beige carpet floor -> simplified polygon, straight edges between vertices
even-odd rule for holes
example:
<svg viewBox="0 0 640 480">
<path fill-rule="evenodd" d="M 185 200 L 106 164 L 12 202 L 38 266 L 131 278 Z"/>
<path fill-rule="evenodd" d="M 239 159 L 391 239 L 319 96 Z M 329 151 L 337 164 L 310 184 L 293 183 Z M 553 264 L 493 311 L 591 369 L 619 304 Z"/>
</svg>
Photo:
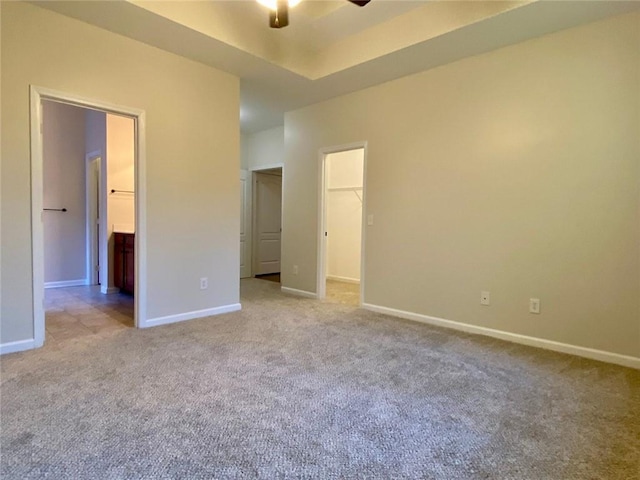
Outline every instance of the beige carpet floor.
<svg viewBox="0 0 640 480">
<path fill-rule="evenodd" d="M 326 282 L 326 302 L 338 303 L 346 305 L 359 306 L 360 302 L 360 285 L 351 283 L 328 279 Z"/>
<path fill-rule="evenodd" d="M 315 478 L 322 479 L 635 479 L 640 471 L 640 371 L 427 326 L 361 310 L 348 305 L 297 298 L 281 293 L 277 283 L 248 279 L 242 281 L 242 312 L 142 330 L 117 329 L 49 343 L 42 349 L 3 356 L 0 360 L 0 479 L 163 479 Z"/>
</svg>

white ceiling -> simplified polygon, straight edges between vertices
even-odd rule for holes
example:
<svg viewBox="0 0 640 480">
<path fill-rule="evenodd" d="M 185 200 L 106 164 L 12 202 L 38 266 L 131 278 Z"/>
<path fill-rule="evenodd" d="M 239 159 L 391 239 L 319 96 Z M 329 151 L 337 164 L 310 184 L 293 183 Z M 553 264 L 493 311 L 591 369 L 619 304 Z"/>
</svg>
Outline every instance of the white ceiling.
<svg viewBox="0 0 640 480">
<path fill-rule="evenodd" d="M 374 0 L 362 9 L 343 0 L 305 0 L 290 12 L 290 26 L 279 30 L 268 28 L 268 10 L 253 0 L 214 1 L 155 1 L 33 1 L 38 5 L 228 72 L 241 78 L 241 124 L 243 132 L 250 133 L 282 124 L 284 112 L 521 41 L 609 16 L 640 8 L 640 1 L 540 1 Z"/>
</svg>

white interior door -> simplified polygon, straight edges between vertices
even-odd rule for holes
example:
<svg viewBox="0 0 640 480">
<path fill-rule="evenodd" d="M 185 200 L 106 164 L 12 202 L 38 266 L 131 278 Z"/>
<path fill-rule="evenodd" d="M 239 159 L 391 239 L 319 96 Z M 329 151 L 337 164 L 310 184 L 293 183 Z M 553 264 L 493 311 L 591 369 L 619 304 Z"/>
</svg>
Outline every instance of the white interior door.
<svg viewBox="0 0 640 480">
<path fill-rule="evenodd" d="M 277 175 L 256 173 L 255 178 L 255 229 L 254 233 L 255 243 L 255 263 L 254 275 L 260 275 L 280 272 L 281 243 L 281 213 L 282 191 L 282 177 Z"/>
<path fill-rule="evenodd" d="M 240 174 L 241 196 L 241 210 L 240 233 L 240 278 L 246 278 L 251 276 L 251 259 L 250 236 L 250 216 L 249 212 L 250 200 L 250 184 L 247 180 L 248 176 L 248 172 L 245 170 L 241 170 Z"/>
</svg>

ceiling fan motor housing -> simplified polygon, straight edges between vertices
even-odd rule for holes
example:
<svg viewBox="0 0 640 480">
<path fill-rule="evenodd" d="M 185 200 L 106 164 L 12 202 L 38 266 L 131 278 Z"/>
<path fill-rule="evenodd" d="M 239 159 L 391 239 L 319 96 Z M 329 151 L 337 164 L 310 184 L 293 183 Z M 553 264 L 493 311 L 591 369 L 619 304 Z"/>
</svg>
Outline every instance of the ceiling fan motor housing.
<svg viewBox="0 0 640 480">
<path fill-rule="evenodd" d="M 271 10 L 269 14 L 269 23 L 271 28 L 275 28 L 277 29 L 285 27 L 289 24 L 289 4 L 288 0 L 277 0 L 275 10 Z M 360 7 L 363 7 L 368 4 L 371 0 L 346 0 Z"/>
<path fill-rule="evenodd" d="M 289 24 L 288 7 L 288 0 L 277 0 L 276 5 L 276 9 L 270 11 L 270 15 L 269 19 L 271 28 L 281 28 L 285 27 Z"/>
</svg>

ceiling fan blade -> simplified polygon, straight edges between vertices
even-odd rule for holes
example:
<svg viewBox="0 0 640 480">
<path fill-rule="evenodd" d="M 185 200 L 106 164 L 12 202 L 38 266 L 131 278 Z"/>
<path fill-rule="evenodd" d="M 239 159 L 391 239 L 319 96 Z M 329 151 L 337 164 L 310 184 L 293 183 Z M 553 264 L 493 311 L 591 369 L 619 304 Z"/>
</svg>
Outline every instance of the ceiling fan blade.
<svg viewBox="0 0 640 480">
<path fill-rule="evenodd" d="M 366 5 L 371 1 L 369 0 L 347 0 L 351 3 L 356 5 L 360 7 L 364 7 Z"/>
<path fill-rule="evenodd" d="M 288 0 L 277 0 L 276 6 L 276 10 L 271 10 L 269 18 L 271 28 L 277 28 L 277 29 L 285 27 L 289 25 L 288 8 Z"/>
</svg>

